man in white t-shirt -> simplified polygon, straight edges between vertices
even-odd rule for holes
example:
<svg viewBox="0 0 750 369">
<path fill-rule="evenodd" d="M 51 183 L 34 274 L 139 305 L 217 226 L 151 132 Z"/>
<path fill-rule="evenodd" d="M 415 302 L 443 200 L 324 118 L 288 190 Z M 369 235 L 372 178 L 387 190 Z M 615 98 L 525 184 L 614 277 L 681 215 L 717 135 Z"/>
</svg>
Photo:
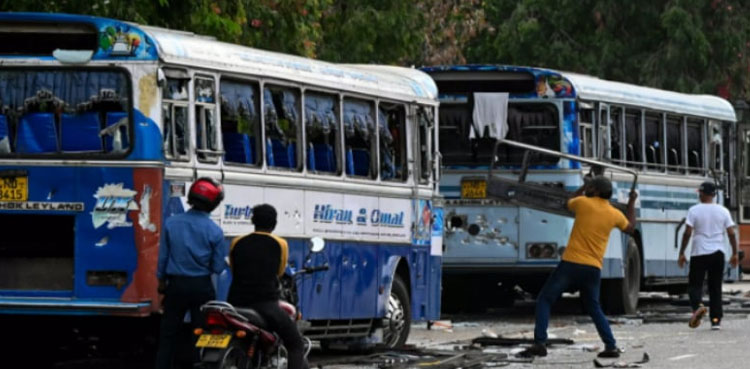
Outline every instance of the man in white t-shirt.
<svg viewBox="0 0 750 369">
<path fill-rule="evenodd" d="M 706 312 L 706 308 L 701 304 L 704 280 L 707 272 L 710 304 L 711 329 L 719 330 L 722 316 L 722 286 L 725 258 L 724 235 L 727 234 L 732 248 L 732 253 L 729 262 L 732 267 L 737 267 L 737 243 L 734 229 L 735 225 L 728 210 L 723 206 L 715 203 L 716 188 L 713 182 L 705 182 L 700 185 L 699 190 L 700 203 L 691 207 L 686 218 L 686 229 L 683 235 L 678 264 L 682 268 L 687 260 L 684 253 L 692 234 L 693 238 L 689 270 L 689 295 L 693 314 L 688 325 L 692 328 L 699 326 L 702 318 Z"/>
</svg>

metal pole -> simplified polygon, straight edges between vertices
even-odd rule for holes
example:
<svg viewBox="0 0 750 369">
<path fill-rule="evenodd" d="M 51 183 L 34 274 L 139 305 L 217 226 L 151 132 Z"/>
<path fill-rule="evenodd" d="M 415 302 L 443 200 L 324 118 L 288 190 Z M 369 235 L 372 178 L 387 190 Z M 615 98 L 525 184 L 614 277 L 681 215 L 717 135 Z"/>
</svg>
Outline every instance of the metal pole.
<svg viewBox="0 0 750 369">
<path fill-rule="evenodd" d="M 504 144 L 524 149 L 538 152 L 544 154 L 563 158 L 593 165 L 596 165 L 613 170 L 629 173 L 634 177 L 631 190 L 635 190 L 638 177 L 638 172 L 633 169 L 613 164 L 592 159 L 585 158 L 580 156 L 565 153 L 519 142 L 505 139 L 497 139 L 493 151 L 492 162 L 489 169 L 490 173 L 489 173 L 492 177 L 492 172 L 495 165 L 495 159 L 497 156 L 497 151 L 500 144 Z"/>
</svg>

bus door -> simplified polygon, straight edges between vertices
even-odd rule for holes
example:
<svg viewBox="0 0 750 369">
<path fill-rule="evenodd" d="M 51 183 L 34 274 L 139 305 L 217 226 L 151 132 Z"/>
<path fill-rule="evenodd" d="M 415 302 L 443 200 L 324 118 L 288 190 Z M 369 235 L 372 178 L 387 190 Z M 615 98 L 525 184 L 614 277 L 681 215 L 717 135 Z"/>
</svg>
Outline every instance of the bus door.
<svg viewBox="0 0 750 369">
<path fill-rule="evenodd" d="M 739 204 L 738 218 L 739 234 L 739 242 L 740 250 L 744 251 L 743 265 L 743 269 L 750 269 L 750 238 L 750 124 L 744 123 L 739 125 L 738 130 L 738 150 L 742 153 L 738 162 L 739 167 L 737 173 L 737 197 Z"/>
<path fill-rule="evenodd" d="M 191 97 L 192 107 L 190 114 L 192 118 L 192 137 L 195 156 L 195 177 L 210 177 L 222 180 L 222 175 L 219 162 L 222 152 L 220 148 L 219 130 L 219 119 L 217 99 L 217 83 L 215 77 L 209 74 L 195 73 L 192 80 L 192 93 Z"/>
<path fill-rule="evenodd" d="M 601 159 L 607 157 L 610 150 L 611 144 L 609 131 L 610 123 L 610 109 L 609 104 L 599 103 L 597 108 L 598 112 L 598 117 L 596 121 L 594 129 L 595 133 L 593 150 L 596 158 Z"/>
</svg>

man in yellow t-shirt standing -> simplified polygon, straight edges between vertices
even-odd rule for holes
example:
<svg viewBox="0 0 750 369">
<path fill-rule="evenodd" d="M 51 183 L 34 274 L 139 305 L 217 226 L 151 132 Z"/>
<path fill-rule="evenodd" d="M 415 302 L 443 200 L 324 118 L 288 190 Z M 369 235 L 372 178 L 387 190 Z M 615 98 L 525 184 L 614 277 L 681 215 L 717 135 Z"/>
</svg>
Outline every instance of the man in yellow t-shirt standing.
<svg viewBox="0 0 750 369">
<path fill-rule="evenodd" d="M 617 209 L 610 204 L 609 200 L 612 196 L 612 184 L 606 177 L 596 176 L 575 192 L 568 202 L 568 207 L 575 215 L 575 222 L 566 248 L 561 261 L 548 279 L 537 297 L 536 312 L 536 320 L 533 345 L 520 353 L 520 357 L 546 356 L 547 352 L 546 348 L 547 332 L 551 307 L 565 291 L 572 289 L 579 290 L 585 307 L 591 317 L 606 348 L 597 356 L 607 358 L 617 358 L 620 353 L 607 320 L 600 306 L 599 299 L 602 263 L 611 230 L 616 227 L 627 234 L 633 234 L 635 222 L 635 202 L 637 195 L 634 190 L 630 192 L 627 208 L 627 218 Z"/>
</svg>

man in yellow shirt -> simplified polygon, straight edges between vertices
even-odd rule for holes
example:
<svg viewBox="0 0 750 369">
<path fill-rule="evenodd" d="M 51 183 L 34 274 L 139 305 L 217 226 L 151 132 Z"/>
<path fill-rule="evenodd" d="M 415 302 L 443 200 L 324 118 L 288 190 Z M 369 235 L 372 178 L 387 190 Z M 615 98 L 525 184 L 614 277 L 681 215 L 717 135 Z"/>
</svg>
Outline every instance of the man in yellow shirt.
<svg viewBox="0 0 750 369">
<path fill-rule="evenodd" d="M 627 210 L 627 218 L 608 202 L 612 195 L 612 184 L 606 177 L 597 176 L 575 192 L 568 202 L 568 207 L 575 215 L 575 222 L 566 248 L 561 261 L 548 279 L 537 297 L 534 344 L 518 355 L 523 357 L 546 356 L 547 352 L 546 348 L 547 332 L 551 307 L 565 291 L 572 289 L 579 290 L 585 307 L 590 315 L 605 346 L 604 351 L 598 353 L 598 357 L 613 358 L 619 357 L 620 351 L 617 346 L 609 325 L 599 303 L 601 272 L 602 263 L 611 230 L 616 227 L 627 234 L 633 234 L 635 222 L 635 201 L 637 194 L 631 190 Z M 581 196 L 584 191 L 586 196 Z"/>
</svg>

